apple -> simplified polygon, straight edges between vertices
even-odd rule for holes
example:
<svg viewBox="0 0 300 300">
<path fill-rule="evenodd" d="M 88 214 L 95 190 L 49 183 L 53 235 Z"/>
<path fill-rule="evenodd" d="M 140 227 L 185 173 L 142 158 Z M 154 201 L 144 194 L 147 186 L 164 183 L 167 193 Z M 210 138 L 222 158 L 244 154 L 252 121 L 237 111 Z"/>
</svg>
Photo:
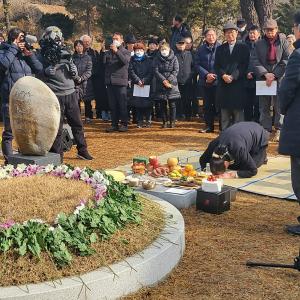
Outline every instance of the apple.
<svg viewBox="0 0 300 300">
<path fill-rule="evenodd" d="M 150 165 L 151 165 L 155 168 L 159 167 L 159 161 L 157 157 L 155 156 L 151 156 L 150 155 L 149 160 Z"/>
<path fill-rule="evenodd" d="M 167 163 L 169 167 L 173 167 L 177 165 L 178 165 L 178 159 L 176 158 L 168 158 Z"/>
</svg>

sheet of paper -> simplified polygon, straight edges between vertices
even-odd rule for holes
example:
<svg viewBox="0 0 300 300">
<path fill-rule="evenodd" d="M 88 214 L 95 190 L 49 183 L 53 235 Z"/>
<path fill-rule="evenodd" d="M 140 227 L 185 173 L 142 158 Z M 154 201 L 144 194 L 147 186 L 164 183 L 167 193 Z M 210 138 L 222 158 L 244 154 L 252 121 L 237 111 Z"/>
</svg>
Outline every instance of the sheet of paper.
<svg viewBox="0 0 300 300">
<path fill-rule="evenodd" d="M 164 192 L 169 193 L 183 195 L 189 193 L 190 191 L 191 190 L 187 190 L 176 188 L 170 188 L 168 189 Z"/>
<path fill-rule="evenodd" d="M 150 95 L 150 85 L 145 85 L 144 87 L 140 87 L 140 86 L 135 84 L 134 86 L 133 95 L 135 97 L 141 97 L 148 98 Z"/>
<path fill-rule="evenodd" d="M 277 81 L 273 81 L 270 87 L 269 88 L 266 84 L 266 81 L 256 81 L 256 95 L 259 96 L 276 96 L 277 94 Z"/>
</svg>

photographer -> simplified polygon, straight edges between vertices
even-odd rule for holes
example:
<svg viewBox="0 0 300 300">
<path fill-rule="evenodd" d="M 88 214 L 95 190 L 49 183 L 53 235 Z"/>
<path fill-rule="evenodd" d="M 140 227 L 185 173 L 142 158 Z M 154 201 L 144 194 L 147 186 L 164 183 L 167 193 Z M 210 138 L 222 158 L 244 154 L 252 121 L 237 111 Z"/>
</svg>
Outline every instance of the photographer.
<svg viewBox="0 0 300 300">
<path fill-rule="evenodd" d="M 6 164 L 9 156 L 13 154 L 12 147 L 12 142 L 13 138 L 9 114 L 9 95 L 13 86 L 17 80 L 25 76 L 30 76 L 41 73 L 43 71 L 43 67 L 33 52 L 26 47 L 24 31 L 17 28 L 9 30 L 7 43 L 1 43 L 0 58 L 1 86 L 2 111 L 4 123 L 4 129 L 2 135 L 2 150 Z"/>
<path fill-rule="evenodd" d="M 84 135 L 83 126 L 80 115 L 80 110 L 78 104 L 78 98 L 76 93 L 74 79 L 76 82 L 80 81 L 77 69 L 71 58 L 71 54 L 64 48 L 62 33 L 58 27 L 50 26 L 45 31 L 40 42 L 41 50 L 41 56 L 40 58 L 44 66 L 44 71 L 41 78 L 55 94 L 59 100 L 61 111 L 61 115 L 60 124 L 57 136 L 50 151 L 55 153 L 59 153 L 63 159 L 62 139 L 63 125 L 63 120 L 65 116 L 70 126 L 71 126 L 73 135 L 77 145 L 78 155 L 79 158 L 87 160 L 92 160 L 93 158 L 89 153 Z"/>
</svg>

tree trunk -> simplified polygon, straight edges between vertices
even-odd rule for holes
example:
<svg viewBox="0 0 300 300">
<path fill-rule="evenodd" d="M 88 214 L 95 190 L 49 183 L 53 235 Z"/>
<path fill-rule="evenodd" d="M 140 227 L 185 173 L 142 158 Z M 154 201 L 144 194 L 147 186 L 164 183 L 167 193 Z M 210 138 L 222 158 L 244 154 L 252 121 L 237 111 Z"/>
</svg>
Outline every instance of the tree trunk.
<svg viewBox="0 0 300 300">
<path fill-rule="evenodd" d="M 249 27 L 254 24 L 257 24 L 257 16 L 253 0 L 240 0 L 240 4 L 241 8 L 242 16 L 246 21 L 247 25 L 247 27 Z"/>
<path fill-rule="evenodd" d="M 3 7 L 5 19 L 5 24 L 7 32 L 9 31 L 10 27 L 9 11 L 9 1 L 7 0 L 3 0 Z"/>
<path fill-rule="evenodd" d="M 90 37 L 91 33 L 91 20 L 90 9 L 90 5 L 89 0 L 87 0 L 86 3 L 86 10 L 87 26 L 87 33 Z"/>
<path fill-rule="evenodd" d="M 263 25 L 266 20 L 267 19 L 272 18 L 272 14 L 274 7 L 274 0 L 254 0 L 254 5 L 257 13 L 260 26 L 263 28 Z"/>
</svg>

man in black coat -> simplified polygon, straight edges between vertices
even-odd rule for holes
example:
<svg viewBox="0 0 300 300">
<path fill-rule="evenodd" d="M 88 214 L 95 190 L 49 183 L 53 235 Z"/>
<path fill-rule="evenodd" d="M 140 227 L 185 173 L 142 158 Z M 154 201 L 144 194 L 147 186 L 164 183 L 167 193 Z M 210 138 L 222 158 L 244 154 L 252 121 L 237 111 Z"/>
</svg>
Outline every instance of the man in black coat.
<svg viewBox="0 0 300 300">
<path fill-rule="evenodd" d="M 226 43 L 217 48 L 215 58 L 215 70 L 218 77 L 217 92 L 217 103 L 221 109 L 221 118 L 222 130 L 224 130 L 233 124 L 244 120 L 244 111 L 246 96 L 245 80 L 249 63 L 249 58 L 250 56 L 248 48 L 243 42 L 237 42 L 237 37 L 238 31 L 236 25 L 230 22 L 224 25 L 224 31 Z"/>
<path fill-rule="evenodd" d="M 124 48 L 123 43 L 123 35 L 119 33 L 115 33 L 113 36 L 113 43 L 110 47 L 110 50 L 106 52 L 104 57 L 105 71 L 105 82 L 107 86 L 107 90 L 109 99 L 109 103 L 111 111 L 112 126 L 105 131 L 109 132 L 117 131 L 124 132 L 128 131 L 127 93 L 128 79 L 128 73 L 129 63 L 131 58 L 131 54 L 128 50 Z M 119 128 L 119 120 L 121 120 L 121 125 Z"/>
<path fill-rule="evenodd" d="M 192 109 L 192 77 L 194 73 L 194 64 L 193 57 L 191 51 L 186 51 L 186 43 L 184 38 L 183 38 L 177 42 L 176 47 L 175 56 L 177 57 L 179 65 L 179 71 L 177 77 L 178 85 L 181 96 L 181 98 L 177 106 L 177 118 L 186 118 L 188 121 L 191 117 Z"/>
<path fill-rule="evenodd" d="M 207 163 L 210 163 L 210 167 L 213 174 L 217 175 L 221 178 L 249 178 L 256 175 L 258 168 L 267 162 L 267 152 L 266 152 L 268 145 L 269 133 L 260 125 L 254 122 L 241 122 L 231 126 L 220 134 L 220 136 L 211 142 L 206 150 L 200 158 L 200 164 L 202 169 L 205 168 Z M 227 169 L 234 170 L 236 171 L 225 173 Z"/>
<path fill-rule="evenodd" d="M 300 70 L 300 10 L 294 15 L 294 33 L 297 39 L 294 44 L 295 48 L 289 59 L 286 69 L 285 76 L 282 81 L 278 94 L 279 98 L 281 113 L 285 115 L 283 126 L 281 132 L 279 143 L 279 154 L 288 155 L 291 157 L 291 173 L 293 189 L 300 205 L 300 76 L 299 78 Z M 300 225 L 295 226 L 288 226 L 287 231 L 294 234 L 300 235 Z"/>
</svg>

